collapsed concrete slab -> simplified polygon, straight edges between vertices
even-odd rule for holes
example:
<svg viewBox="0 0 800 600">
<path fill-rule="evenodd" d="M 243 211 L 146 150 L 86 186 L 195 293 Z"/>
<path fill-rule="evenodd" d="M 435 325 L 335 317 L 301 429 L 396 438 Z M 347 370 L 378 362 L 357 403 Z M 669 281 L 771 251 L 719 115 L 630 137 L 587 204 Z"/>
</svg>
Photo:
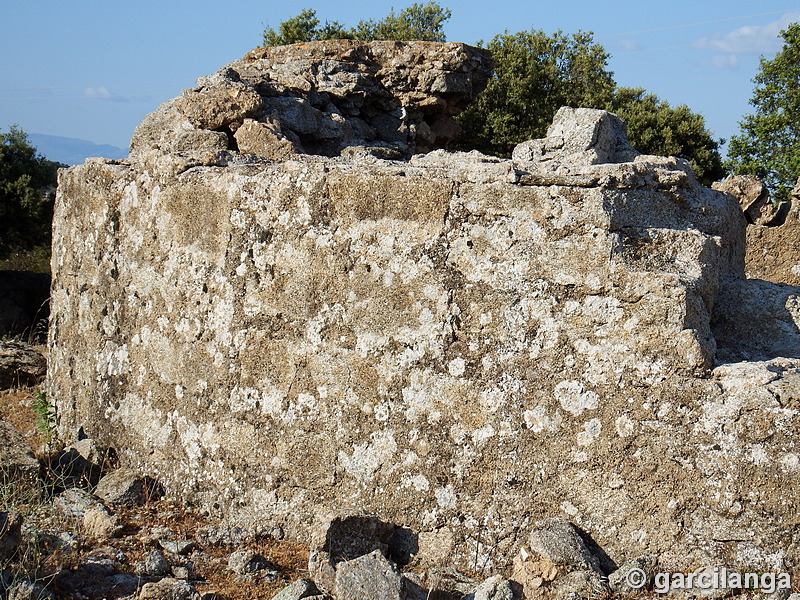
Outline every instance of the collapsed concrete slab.
<svg viewBox="0 0 800 600">
<path fill-rule="evenodd" d="M 746 335 L 766 354 L 763 361 L 718 365 L 717 322 L 729 343 L 743 311 L 726 312 L 736 285 L 749 290 L 743 271 L 745 218 L 732 196 L 699 186 L 685 160 L 637 155 L 624 137 L 624 123 L 606 112 L 562 108 L 547 138 L 518 148 L 512 160 L 439 150 L 398 162 L 344 149 L 309 155 L 304 139 L 298 147 L 276 113 L 250 107 L 271 98 L 295 119 L 295 91 L 274 97 L 272 76 L 259 83 L 262 55 L 290 55 L 287 49 L 257 52 L 148 116 L 127 161 L 92 160 L 62 172 L 56 206 L 49 386 L 65 437 L 81 428 L 98 443 L 116 448 L 122 462 L 156 476 L 173 493 L 246 525 L 280 525 L 291 538 L 308 536 L 316 514 L 346 510 L 364 511 L 417 532 L 420 561 L 454 563 L 477 570 L 508 564 L 537 520 L 565 516 L 590 534 L 618 564 L 644 554 L 656 554 L 667 571 L 706 563 L 774 569 L 797 564 L 800 554 L 792 517 L 800 504 L 800 490 L 791 483 L 800 469 L 797 441 L 800 361 L 769 352 L 796 346 L 795 292 L 787 293 L 785 327 L 772 326 L 785 343 L 766 342 L 752 322 Z M 213 119 L 223 108 L 237 114 L 225 124 L 235 139 L 243 127 L 283 132 L 286 153 L 273 154 L 277 134 L 259 157 L 257 143 L 243 153 L 222 130 L 218 145 L 191 145 L 216 133 L 191 121 L 194 110 Z M 460 45 L 424 45 L 466 58 L 457 81 L 470 81 L 476 51 Z M 731 361 L 747 359 L 747 344 L 730 344 Z M 206 110 L 208 97 L 220 98 L 222 109 Z M 412 45 L 396 44 L 399 64 Z M 296 69 L 301 79 L 309 73 L 302 58 Z M 300 57 L 319 47 L 301 44 Z"/>
<path fill-rule="evenodd" d="M 365 42 L 338 40 L 254 50 L 211 76 L 198 79 L 198 86 L 163 104 L 135 130 L 130 148 L 134 154 L 154 148 L 193 156 L 197 160 L 212 160 L 217 151 L 230 150 L 282 160 L 298 152 L 332 156 L 342 154 L 371 154 L 386 158 L 401 158 L 443 146 L 457 136 L 461 130 L 453 118 L 485 87 L 493 66 L 488 51 L 456 43 L 404 42 Z"/>
</svg>

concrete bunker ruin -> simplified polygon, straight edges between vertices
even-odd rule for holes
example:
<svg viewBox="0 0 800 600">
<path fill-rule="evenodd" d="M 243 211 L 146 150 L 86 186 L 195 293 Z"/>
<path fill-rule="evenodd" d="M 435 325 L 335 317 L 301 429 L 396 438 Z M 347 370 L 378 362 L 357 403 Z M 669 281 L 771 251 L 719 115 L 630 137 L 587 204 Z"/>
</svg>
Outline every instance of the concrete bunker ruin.
<svg viewBox="0 0 800 600">
<path fill-rule="evenodd" d="M 800 350 L 796 288 L 744 278 L 744 217 L 733 197 L 698 185 L 686 161 L 636 154 L 618 117 L 601 111 L 563 108 L 544 139 L 524 142 L 509 159 L 439 150 L 457 132 L 451 117 L 481 90 L 491 69 L 487 53 L 461 44 L 315 42 L 252 52 L 160 107 L 137 128 L 128 160 L 93 159 L 61 173 L 55 216 L 49 394 L 56 403 L 63 437 L 82 431 L 117 451 L 122 461 L 156 476 L 171 493 L 249 526 L 281 525 L 290 537 L 305 537 L 320 512 L 366 511 L 417 532 L 420 560 L 490 568 L 507 563 L 537 519 L 561 515 L 583 527 L 617 560 L 655 552 L 666 569 L 688 568 L 700 561 L 776 569 L 797 565 L 800 451 L 797 446 Z"/>
</svg>

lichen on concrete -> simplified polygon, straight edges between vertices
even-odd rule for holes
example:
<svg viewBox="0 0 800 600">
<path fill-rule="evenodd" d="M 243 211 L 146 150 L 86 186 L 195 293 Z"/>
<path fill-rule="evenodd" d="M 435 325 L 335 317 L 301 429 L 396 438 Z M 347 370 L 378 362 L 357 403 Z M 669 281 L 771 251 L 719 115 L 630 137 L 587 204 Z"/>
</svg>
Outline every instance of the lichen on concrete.
<svg viewBox="0 0 800 600">
<path fill-rule="evenodd" d="M 367 511 L 418 532 L 421 561 L 453 561 L 466 567 L 478 555 L 484 568 L 507 564 L 535 520 L 562 515 L 581 525 L 617 560 L 657 552 L 666 568 L 687 568 L 701 561 L 765 561 L 780 550 L 789 565 L 800 559 L 787 519 L 800 499 L 790 477 L 798 471 L 797 314 L 772 315 L 762 307 L 771 290 L 744 278 L 744 216 L 733 197 L 699 186 L 685 160 L 637 155 L 624 138 L 624 123 L 607 112 L 562 108 L 547 139 L 522 145 L 511 160 L 438 150 L 396 161 L 441 139 L 418 131 L 443 126 L 434 107 L 448 117 L 476 93 L 489 56 L 463 45 L 327 43 L 251 53 L 150 115 L 135 136 L 131 156 L 123 161 L 92 160 L 61 173 L 55 217 L 49 394 L 57 403 L 63 436 L 82 430 L 117 451 L 124 462 L 157 476 L 172 493 L 245 524 L 279 524 L 295 539 L 309 533 L 315 513 L 346 508 Z M 301 131 L 305 119 L 349 120 L 358 108 L 376 132 L 380 121 L 397 127 L 356 144 Z M 235 146 L 243 126 L 270 132 L 269 146 Z M 382 120 L 380 109 L 409 117 Z M 751 347 L 762 362 L 744 362 Z M 413 127 L 416 137 L 390 138 Z"/>
</svg>

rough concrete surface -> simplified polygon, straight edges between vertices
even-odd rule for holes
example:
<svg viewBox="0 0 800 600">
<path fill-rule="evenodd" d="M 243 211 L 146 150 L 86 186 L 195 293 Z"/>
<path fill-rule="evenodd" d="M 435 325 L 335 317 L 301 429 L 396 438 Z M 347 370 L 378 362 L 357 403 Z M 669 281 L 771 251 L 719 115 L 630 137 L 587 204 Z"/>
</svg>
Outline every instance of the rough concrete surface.
<svg viewBox="0 0 800 600">
<path fill-rule="evenodd" d="M 223 129 L 248 118 L 278 130 L 280 113 L 253 119 L 262 87 L 249 76 L 229 74 L 181 97 L 155 114 L 166 133 L 158 143 L 143 135 L 128 161 L 91 160 L 61 172 L 55 217 L 49 395 L 57 404 L 62 436 L 71 437 L 80 427 L 101 445 L 115 447 L 123 463 L 153 475 L 175 494 L 241 523 L 282 527 L 289 538 L 302 539 L 312 531 L 315 514 L 348 509 L 370 513 L 419 534 L 418 559 L 480 570 L 507 565 L 539 520 L 559 516 L 578 524 L 619 564 L 652 553 L 666 570 L 709 564 L 774 569 L 797 565 L 800 452 L 797 445 L 799 387 L 797 289 L 784 287 L 784 311 L 779 316 L 764 308 L 764 283 L 744 280 L 745 218 L 732 196 L 699 186 L 685 160 L 636 155 L 626 142 L 623 122 L 605 112 L 561 109 L 547 139 L 520 149 L 512 160 L 439 150 L 403 161 L 385 160 L 370 152 L 260 156 L 239 152 L 227 142 L 184 153 L 175 136 L 188 132 L 210 138 L 214 131 L 179 125 L 193 109 L 203 116 L 209 96 L 233 111 Z M 743 311 L 731 289 L 751 298 L 753 310 Z"/>
</svg>

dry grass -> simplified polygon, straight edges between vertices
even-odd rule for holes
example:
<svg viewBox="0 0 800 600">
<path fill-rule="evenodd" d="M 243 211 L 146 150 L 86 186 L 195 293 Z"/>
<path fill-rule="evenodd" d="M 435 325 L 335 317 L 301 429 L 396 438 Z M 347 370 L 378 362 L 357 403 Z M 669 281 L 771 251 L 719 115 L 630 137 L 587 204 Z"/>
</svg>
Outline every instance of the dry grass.
<svg viewBox="0 0 800 600">
<path fill-rule="evenodd" d="M 24 387 L 0 391 L 0 418 L 12 424 L 26 439 L 35 450 L 42 442 L 36 425 L 36 416 L 32 408 L 34 396 L 39 387 Z"/>
<path fill-rule="evenodd" d="M 260 553 L 270 562 L 281 568 L 282 578 L 276 582 L 243 583 L 236 581 L 236 576 L 225 569 L 210 565 L 199 568 L 198 572 L 205 580 L 202 584 L 198 583 L 196 587 L 200 593 L 214 590 L 219 598 L 234 600 L 244 600 L 256 597 L 271 597 L 290 582 L 302 577 L 308 577 L 308 548 L 299 544 L 275 540 L 267 540 L 248 546 L 248 548 Z M 228 556 L 236 548 L 212 547 L 207 550 L 225 566 Z"/>
</svg>

